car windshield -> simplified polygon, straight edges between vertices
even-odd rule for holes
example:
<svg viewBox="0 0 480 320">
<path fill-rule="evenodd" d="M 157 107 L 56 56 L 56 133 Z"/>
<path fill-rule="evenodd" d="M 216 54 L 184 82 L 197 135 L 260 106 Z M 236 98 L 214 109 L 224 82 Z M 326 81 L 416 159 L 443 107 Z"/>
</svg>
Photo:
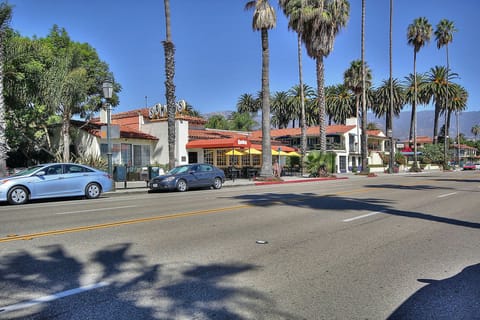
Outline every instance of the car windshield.
<svg viewBox="0 0 480 320">
<path fill-rule="evenodd" d="M 169 171 L 170 174 L 176 174 L 183 173 L 187 172 L 190 168 L 190 166 L 178 166 L 180 167 L 176 167 Z"/>
<path fill-rule="evenodd" d="M 15 177 L 20 176 L 24 176 L 29 175 L 34 172 L 43 167 L 45 166 L 41 165 L 36 165 L 38 166 L 33 166 L 19 172 L 13 175 L 11 175 Z"/>
</svg>

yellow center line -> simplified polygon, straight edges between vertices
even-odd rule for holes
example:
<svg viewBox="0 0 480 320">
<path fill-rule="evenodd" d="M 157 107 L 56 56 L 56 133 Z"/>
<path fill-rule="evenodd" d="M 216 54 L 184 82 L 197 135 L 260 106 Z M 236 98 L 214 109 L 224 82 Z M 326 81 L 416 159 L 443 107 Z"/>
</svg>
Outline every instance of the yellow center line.
<svg viewBox="0 0 480 320">
<path fill-rule="evenodd" d="M 252 206 L 250 205 L 239 205 L 235 206 L 212 209 L 195 211 L 159 216 L 144 218 L 134 219 L 108 223 L 70 228 L 58 230 L 54 230 L 36 233 L 21 235 L 10 235 L 0 239 L 0 243 L 21 240 L 29 240 L 36 238 L 77 232 L 101 229 L 146 222 L 171 219 L 210 214 L 214 213 L 247 208 Z"/>
<path fill-rule="evenodd" d="M 86 231 L 102 229 L 147 222 L 180 218 L 201 215 L 216 213 L 253 207 L 255 205 L 246 204 L 244 205 L 240 205 L 213 209 L 193 211 L 166 215 L 143 218 L 119 221 L 115 222 L 78 227 L 34 233 L 22 235 L 9 235 L 6 237 L 0 238 L 0 243 L 22 240 L 31 240 L 35 238 L 57 235 Z M 381 188 L 363 188 L 346 191 L 339 191 L 332 194 L 322 195 L 325 196 L 333 196 L 368 192 L 372 190 L 378 190 Z M 287 199 L 292 202 L 305 200 L 305 197 L 300 197 L 296 199 Z M 272 204 L 284 204 L 286 201 L 280 201 L 271 201 Z"/>
</svg>

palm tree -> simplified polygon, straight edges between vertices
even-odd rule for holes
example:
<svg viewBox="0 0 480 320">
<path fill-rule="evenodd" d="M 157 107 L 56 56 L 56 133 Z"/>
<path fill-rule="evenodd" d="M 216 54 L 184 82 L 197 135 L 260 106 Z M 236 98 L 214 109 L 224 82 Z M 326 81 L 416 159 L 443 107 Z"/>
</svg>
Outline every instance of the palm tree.
<svg viewBox="0 0 480 320">
<path fill-rule="evenodd" d="M 367 122 L 366 94 L 366 68 L 367 68 L 365 60 L 365 17 L 366 5 L 365 0 L 362 0 L 362 7 L 361 30 L 361 46 L 362 80 L 362 124 L 361 149 L 362 167 L 362 171 L 366 173 L 368 163 L 367 154 L 367 128 L 366 130 Z"/>
<path fill-rule="evenodd" d="M 285 15 L 290 18 L 289 21 L 289 28 L 297 32 L 297 50 L 299 74 L 299 94 L 300 102 L 299 106 L 300 112 L 301 141 L 301 162 L 302 174 L 304 169 L 304 159 L 307 149 L 307 126 L 305 104 L 305 88 L 303 83 L 302 62 L 302 58 L 301 35 L 303 31 L 303 4 L 304 0 L 298 0 L 301 2 L 286 0 L 279 0 L 279 3 L 282 8 Z"/>
<path fill-rule="evenodd" d="M 398 117 L 405 104 L 405 96 L 404 87 L 400 83 L 398 79 L 394 79 L 391 82 L 390 79 L 383 81 L 381 86 L 376 89 L 375 94 L 375 101 L 373 105 L 372 104 L 372 109 L 377 118 L 385 116 L 386 120 L 386 131 L 391 130 L 392 116 L 393 115 Z M 392 113 L 390 112 L 392 109 Z"/>
<path fill-rule="evenodd" d="M 458 118 L 458 113 L 466 109 L 467 102 L 468 98 L 468 93 L 465 88 L 457 84 L 452 84 L 453 89 L 454 87 L 453 93 L 454 93 L 451 100 L 450 107 L 448 110 L 447 122 L 446 131 L 446 136 L 448 136 L 450 125 L 450 121 L 451 113 L 454 112 L 457 116 L 457 120 Z M 459 139 L 460 139 L 459 135 L 458 120 L 457 122 L 457 148 L 459 148 Z M 457 164 L 460 160 L 459 150 L 457 150 Z"/>
<path fill-rule="evenodd" d="M 395 152 L 393 136 L 393 127 L 394 105 L 394 98 L 393 77 L 393 45 L 392 47 L 393 40 L 393 0 L 390 0 L 389 21 L 389 73 L 390 93 L 390 97 L 389 115 L 388 120 L 386 123 L 386 131 L 390 141 L 390 146 L 389 169 L 389 173 L 392 175 L 395 156 Z"/>
<path fill-rule="evenodd" d="M 170 10 L 170 5 L 169 0 L 164 0 L 164 6 L 166 22 L 166 39 L 163 43 L 165 54 L 165 66 L 166 80 L 165 82 L 166 90 L 165 94 L 166 98 L 168 117 L 168 137 L 169 159 L 169 168 L 172 169 L 175 165 L 175 116 L 176 112 L 175 99 L 175 87 L 174 83 L 175 65 L 174 57 L 175 49 L 174 43 L 172 41 L 171 33 Z"/>
<path fill-rule="evenodd" d="M 8 146 L 5 134 L 6 129 L 5 114 L 5 104 L 3 92 L 4 74 L 3 70 L 4 58 L 4 45 L 6 30 L 10 21 L 12 14 L 12 8 L 9 4 L 1 3 L 0 6 L 0 176 L 6 176 L 6 162 L 8 149 Z"/>
<path fill-rule="evenodd" d="M 326 87 L 325 91 L 326 95 L 326 110 L 330 120 L 328 124 L 331 124 L 331 120 L 338 124 L 346 124 L 346 119 L 355 116 L 356 113 L 355 108 L 355 102 L 356 98 L 348 88 L 345 85 L 341 84 L 339 85 Z"/>
<path fill-rule="evenodd" d="M 306 108 L 306 104 L 315 96 L 315 92 L 313 88 L 303 83 L 303 89 L 300 85 L 296 85 L 289 89 L 288 93 L 290 97 L 291 101 L 290 101 L 292 109 L 291 109 L 294 114 L 294 116 L 292 120 L 299 119 L 300 127 L 302 122 L 302 118 L 304 115 L 306 120 L 306 113 L 302 115 L 302 110 L 303 108 L 305 113 Z M 294 122 L 293 124 L 294 128 L 295 126 Z M 307 124 L 305 120 L 305 125 Z"/>
<path fill-rule="evenodd" d="M 360 116 L 361 116 L 362 121 L 361 125 L 362 129 L 362 136 L 367 133 L 363 125 L 364 123 L 364 112 L 366 117 L 366 106 L 364 111 L 363 104 L 367 105 L 366 104 L 365 97 L 365 86 L 371 87 L 372 76 L 371 72 L 366 63 L 364 63 L 360 60 L 355 60 L 351 62 L 349 69 L 344 72 L 344 83 L 346 87 L 352 91 L 355 97 L 355 109 L 357 132 L 357 145 L 361 144 L 363 150 L 363 137 L 361 142 L 360 139 L 360 125 L 358 121 Z M 363 156 L 367 157 L 366 156 L 366 152 L 364 155 L 362 149 L 362 168 L 367 168 L 363 166 Z M 360 113 L 360 102 L 362 102 L 362 110 Z M 365 69 L 361 66 L 365 64 Z M 361 151 L 357 149 L 356 152 Z M 366 119 L 365 120 L 365 126 L 366 124 Z"/>
<path fill-rule="evenodd" d="M 435 36 L 437 43 L 437 48 L 439 49 L 445 45 L 446 51 L 446 66 L 447 64 L 446 71 L 446 89 L 447 95 L 446 93 L 444 97 L 445 101 L 445 110 L 448 109 L 449 102 L 448 99 L 449 65 L 449 57 L 448 44 L 453 41 L 453 33 L 457 31 L 455 27 L 453 22 L 446 19 L 443 19 L 437 24 L 435 32 Z M 448 145 L 447 144 L 449 140 L 445 139 L 444 152 L 444 158 L 446 162 L 447 156 Z M 447 119 L 447 112 L 445 112 L 445 124 Z M 448 136 L 448 131 L 447 131 L 445 136 Z M 446 129 L 448 130 L 448 125 Z"/>
<path fill-rule="evenodd" d="M 316 60 L 317 88 L 318 104 L 318 114 L 320 141 L 320 150 L 326 152 L 325 94 L 324 87 L 325 82 L 324 77 L 324 59 L 332 52 L 335 39 L 341 28 L 345 27 L 349 19 L 350 5 L 347 0 L 310 0 L 305 5 L 303 11 L 303 24 L 302 41 L 305 43 L 308 55 Z"/>
<path fill-rule="evenodd" d="M 412 24 L 409 25 L 407 32 L 407 37 L 409 45 L 413 46 L 414 50 L 414 68 L 413 72 L 414 78 L 414 97 L 412 107 L 413 138 L 414 142 L 414 161 L 413 170 L 418 171 L 417 156 L 417 146 L 416 139 L 417 135 L 416 128 L 416 116 L 417 94 L 416 62 L 416 58 L 419 51 L 426 43 L 430 41 L 431 36 L 432 32 L 432 27 L 428 21 L 425 17 L 421 17 L 415 19 Z"/>
<path fill-rule="evenodd" d="M 471 129 L 471 133 L 474 135 L 475 141 L 475 142 L 477 141 L 477 137 L 480 133 L 480 125 L 476 124 L 478 125 L 474 125 Z"/>
<path fill-rule="evenodd" d="M 257 98 L 255 98 L 252 94 L 248 94 L 246 93 L 241 95 L 237 102 L 237 112 L 241 113 L 245 113 L 247 112 L 253 114 L 251 115 L 256 115 L 256 114 L 261 108 L 261 100 Z"/>
<path fill-rule="evenodd" d="M 276 16 L 274 8 L 270 5 L 268 0 L 253 0 L 246 3 L 245 9 L 254 9 L 254 12 L 252 24 L 253 29 L 261 32 L 262 56 L 262 151 L 262 165 L 260 173 L 260 176 L 265 177 L 273 177 L 270 126 L 270 100 L 269 77 L 269 54 L 268 31 L 276 26 Z"/>
<path fill-rule="evenodd" d="M 272 98 L 272 106 L 271 104 L 273 115 L 272 120 L 272 124 L 273 124 L 280 129 L 283 128 L 287 128 L 290 121 L 294 115 L 292 112 L 292 99 L 286 91 L 279 91 L 275 92 Z"/>
<path fill-rule="evenodd" d="M 452 81 L 451 80 L 458 77 L 456 73 L 448 73 L 448 71 L 445 67 L 439 66 L 435 66 L 427 72 L 425 85 L 424 88 L 429 99 L 433 99 L 433 101 L 435 108 L 434 116 L 433 139 L 433 144 L 438 143 L 438 123 L 440 114 L 445 111 L 446 103 L 448 99 L 448 95 L 447 93 L 449 89 L 447 83 Z"/>
</svg>

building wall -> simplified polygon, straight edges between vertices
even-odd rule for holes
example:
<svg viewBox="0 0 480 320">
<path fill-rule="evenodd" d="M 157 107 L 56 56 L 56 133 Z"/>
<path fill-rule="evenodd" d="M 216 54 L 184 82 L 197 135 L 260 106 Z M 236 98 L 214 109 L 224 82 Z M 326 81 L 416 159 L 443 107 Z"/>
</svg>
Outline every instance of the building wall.
<svg viewBox="0 0 480 320">
<path fill-rule="evenodd" d="M 146 122 L 142 124 L 140 129 L 141 131 L 154 136 L 159 139 L 154 145 L 151 153 L 152 163 L 167 164 L 169 163 L 168 138 L 168 122 L 164 120 L 151 120 L 153 121 Z M 176 138 L 175 151 L 175 165 L 186 164 L 188 163 L 188 153 L 186 149 L 186 144 L 188 141 L 188 121 L 176 120 L 175 123 Z"/>
</svg>

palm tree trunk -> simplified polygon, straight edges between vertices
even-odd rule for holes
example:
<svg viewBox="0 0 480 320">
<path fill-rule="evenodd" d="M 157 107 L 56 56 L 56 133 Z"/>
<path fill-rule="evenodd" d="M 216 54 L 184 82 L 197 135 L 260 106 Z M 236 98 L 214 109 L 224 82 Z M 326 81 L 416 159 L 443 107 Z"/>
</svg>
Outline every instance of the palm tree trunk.
<svg viewBox="0 0 480 320">
<path fill-rule="evenodd" d="M 301 131 L 301 156 L 300 163 L 302 170 L 302 175 L 305 173 L 304 168 L 304 162 L 307 149 L 307 136 L 305 108 L 304 86 L 303 83 L 303 71 L 302 73 L 303 68 L 302 63 L 301 36 L 299 33 L 297 39 L 298 56 L 299 78 L 300 91 L 301 107 L 301 117 L 300 121 Z"/>
<path fill-rule="evenodd" d="M 271 138 L 270 129 L 270 101 L 269 78 L 269 56 L 268 33 L 268 29 L 261 29 L 262 55 L 262 164 L 260 176 L 265 177 L 269 177 L 273 176 L 272 161 Z"/>
<path fill-rule="evenodd" d="M 414 99 L 412 107 L 412 118 L 413 134 L 414 154 L 414 163 L 413 165 L 416 171 L 417 168 L 417 130 L 416 115 L 417 95 L 417 87 L 416 66 L 416 51 L 414 51 Z"/>
<path fill-rule="evenodd" d="M 175 65 L 174 58 L 175 48 L 171 38 L 170 6 L 169 0 L 164 0 L 165 15 L 166 21 L 166 40 L 163 42 L 165 54 L 165 61 L 166 79 L 165 83 L 166 89 L 166 98 L 168 118 L 168 142 L 169 164 L 169 169 L 175 167 L 175 142 L 176 138 L 175 129 L 175 114 L 176 110 L 175 105 L 175 87 L 174 83 Z"/>
<path fill-rule="evenodd" d="M 390 11 L 389 46 L 389 62 L 390 84 L 390 106 L 388 114 L 388 118 L 386 126 L 387 130 L 387 135 L 389 135 L 390 145 L 389 170 L 390 174 L 394 173 L 393 167 L 394 167 L 395 152 L 393 134 L 393 117 L 394 113 L 393 86 L 393 50 L 392 46 L 393 38 L 393 0 L 390 0 Z"/>
<path fill-rule="evenodd" d="M 316 64 L 317 82 L 318 110 L 319 114 L 318 116 L 319 122 L 319 136 L 320 152 L 326 152 L 326 130 L 325 101 L 324 78 L 324 65 L 323 56 L 319 56 L 316 60 Z"/>
<path fill-rule="evenodd" d="M 361 147 L 362 169 L 363 172 L 368 172 L 368 161 L 367 138 L 367 121 L 366 98 L 366 85 L 365 50 L 365 20 L 366 0 L 362 0 L 362 11 L 361 44 L 361 49 L 362 71 L 362 136 Z"/>
<path fill-rule="evenodd" d="M 433 138 L 433 144 L 437 144 L 438 142 L 438 124 L 440 113 L 440 105 L 437 101 L 437 103 L 435 103 L 434 117 Z"/>
</svg>

